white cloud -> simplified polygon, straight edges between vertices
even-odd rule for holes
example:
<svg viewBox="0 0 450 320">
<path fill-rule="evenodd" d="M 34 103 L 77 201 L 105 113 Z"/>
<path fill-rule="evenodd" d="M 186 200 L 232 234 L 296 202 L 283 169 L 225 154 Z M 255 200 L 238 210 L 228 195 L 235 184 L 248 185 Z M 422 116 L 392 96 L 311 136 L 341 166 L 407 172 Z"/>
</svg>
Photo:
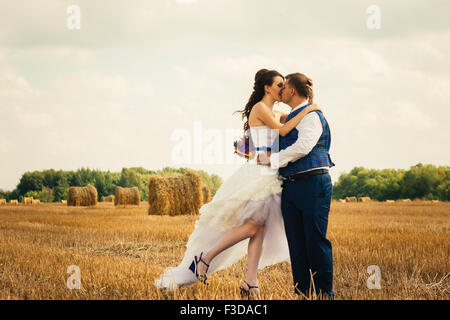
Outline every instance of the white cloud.
<svg viewBox="0 0 450 320">
<path fill-rule="evenodd" d="M 184 5 L 189 5 L 194 3 L 198 1 L 196 0 L 174 0 L 178 3 Z"/>
<path fill-rule="evenodd" d="M 12 53 L 11 58 L 18 59 L 40 61 L 53 60 L 74 63 L 85 63 L 94 58 L 98 53 L 97 51 L 92 49 L 53 45 L 43 46 L 38 45 L 30 48 L 19 48 Z"/>
<path fill-rule="evenodd" d="M 23 76 L 10 67 L 0 67 L 0 96 L 1 102 L 0 108 L 6 108 L 10 102 L 15 101 L 20 101 L 25 96 L 31 96 L 36 98 L 39 94 L 38 90 L 35 90 Z"/>
<path fill-rule="evenodd" d="M 197 89 L 220 89 L 216 82 L 212 78 L 205 75 L 197 71 L 198 72 L 191 71 L 184 67 L 177 65 L 172 66 L 172 70 L 175 74 L 178 79 L 182 81 L 184 85 Z"/>
<path fill-rule="evenodd" d="M 35 112 L 25 111 L 27 112 L 21 112 L 20 115 L 17 115 L 19 123 L 20 123 L 22 127 L 30 128 L 34 129 L 39 128 L 43 128 L 48 127 L 52 124 L 54 119 L 52 115 L 47 113 Z"/>
<path fill-rule="evenodd" d="M 7 154 L 16 147 L 15 143 L 9 138 L 5 136 L 0 136 L 0 153 Z M 4 154 L 3 156 L 5 156 Z"/>
<path fill-rule="evenodd" d="M 427 114 L 418 107 L 418 106 L 411 102 L 407 101 L 395 101 L 393 104 L 394 108 L 391 114 L 388 114 L 386 117 L 393 125 L 413 130 L 423 130 L 432 128 L 436 126 L 436 122 L 430 117 L 430 114 Z"/>
<path fill-rule="evenodd" d="M 0 149 L 9 156 L 3 158 L 0 164 L 0 172 L 6 172 L 14 177 L 3 178 L 2 182 L 11 190 L 18 182 L 18 178 L 23 172 L 34 169 L 55 168 L 75 169 L 82 166 L 91 166 L 97 168 L 106 168 L 119 162 L 124 166 L 138 158 L 145 159 L 142 141 L 146 135 L 151 136 L 155 129 L 160 130 L 165 127 L 163 122 L 149 125 L 155 118 L 155 112 L 143 106 L 130 104 L 130 98 L 142 97 L 151 98 L 154 94 L 152 85 L 148 82 L 141 82 L 128 79 L 120 75 L 109 76 L 96 72 L 79 73 L 58 79 L 51 88 L 43 89 L 33 88 L 27 80 L 16 71 L 9 68 L 1 72 L 0 79 L 0 112 L 4 121 L 0 129 Z M 160 141 L 153 145 L 161 148 Z M 145 100 L 135 102 L 143 104 Z M 23 148 L 14 148 L 19 144 Z M 148 150 L 152 149 L 151 141 Z"/>
</svg>

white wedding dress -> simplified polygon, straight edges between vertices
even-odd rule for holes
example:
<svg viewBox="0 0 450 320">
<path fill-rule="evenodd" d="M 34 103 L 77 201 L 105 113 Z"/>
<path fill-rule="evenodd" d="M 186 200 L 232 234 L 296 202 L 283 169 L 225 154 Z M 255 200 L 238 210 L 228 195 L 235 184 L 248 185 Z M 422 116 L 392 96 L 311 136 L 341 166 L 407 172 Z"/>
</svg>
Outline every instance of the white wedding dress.
<svg viewBox="0 0 450 320">
<path fill-rule="evenodd" d="M 278 177 L 277 171 L 267 166 L 256 165 L 256 158 L 246 163 L 222 184 L 211 201 L 200 208 L 200 218 L 196 221 L 195 228 L 189 238 L 183 260 L 177 267 L 168 267 L 155 283 L 155 287 L 173 290 L 180 286 L 192 284 L 198 281 L 194 274 L 188 268 L 193 260 L 194 256 L 209 250 L 227 231 L 242 224 L 250 218 L 260 224 L 264 224 L 264 236 L 261 257 L 259 262 L 258 269 L 284 261 L 289 261 L 289 252 L 281 210 L 281 181 Z M 246 255 L 249 239 L 246 239 L 225 250 L 216 256 L 210 263 L 208 275 L 228 267 L 237 262 Z M 278 135 L 277 131 L 265 126 L 250 127 L 250 137 L 255 147 L 270 147 Z"/>
</svg>

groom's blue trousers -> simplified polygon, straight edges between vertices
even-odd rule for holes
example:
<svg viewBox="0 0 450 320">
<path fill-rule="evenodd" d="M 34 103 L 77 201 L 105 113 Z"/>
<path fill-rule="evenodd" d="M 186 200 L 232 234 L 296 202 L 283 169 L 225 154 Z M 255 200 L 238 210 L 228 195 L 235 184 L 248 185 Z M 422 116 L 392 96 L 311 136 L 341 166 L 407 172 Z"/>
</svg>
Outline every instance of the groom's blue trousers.
<svg viewBox="0 0 450 320">
<path fill-rule="evenodd" d="M 322 292 L 334 297 L 332 287 L 333 273 L 332 250 L 331 242 L 326 237 L 332 190 L 332 183 L 329 173 L 313 176 L 303 180 L 291 181 L 284 179 L 281 200 L 282 214 L 289 248 L 295 291 L 298 294 L 302 293 L 307 296 L 315 289 L 316 293 Z M 312 287 L 311 277 L 313 277 L 314 285 Z"/>
</svg>

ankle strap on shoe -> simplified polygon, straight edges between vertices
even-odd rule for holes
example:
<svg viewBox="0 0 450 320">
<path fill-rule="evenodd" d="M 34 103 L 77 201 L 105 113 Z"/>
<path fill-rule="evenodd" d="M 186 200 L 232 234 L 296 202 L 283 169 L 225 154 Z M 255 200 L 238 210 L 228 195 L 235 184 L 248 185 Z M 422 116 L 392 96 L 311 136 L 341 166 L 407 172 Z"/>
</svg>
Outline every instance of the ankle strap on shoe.
<svg viewBox="0 0 450 320">
<path fill-rule="evenodd" d="M 203 263 L 207 266 L 207 270 L 209 268 L 209 264 L 206 263 L 202 258 L 202 256 L 203 252 L 202 252 L 199 257 L 199 261 Z"/>
</svg>

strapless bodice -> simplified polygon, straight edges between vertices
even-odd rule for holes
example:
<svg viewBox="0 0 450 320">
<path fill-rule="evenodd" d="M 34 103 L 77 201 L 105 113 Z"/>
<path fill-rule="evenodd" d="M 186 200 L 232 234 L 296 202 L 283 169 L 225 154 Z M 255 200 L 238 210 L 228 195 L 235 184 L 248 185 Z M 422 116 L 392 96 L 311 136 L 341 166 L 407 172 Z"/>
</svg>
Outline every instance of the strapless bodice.
<svg viewBox="0 0 450 320">
<path fill-rule="evenodd" d="M 272 129 L 270 127 L 266 126 L 253 126 L 255 127 L 250 127 L 250 137 L 252 140 L 253 145 L 260 150 L 262 149 L 269 148 L 273 145 L 278 136 L 278 130 Z"/>
</svg>

